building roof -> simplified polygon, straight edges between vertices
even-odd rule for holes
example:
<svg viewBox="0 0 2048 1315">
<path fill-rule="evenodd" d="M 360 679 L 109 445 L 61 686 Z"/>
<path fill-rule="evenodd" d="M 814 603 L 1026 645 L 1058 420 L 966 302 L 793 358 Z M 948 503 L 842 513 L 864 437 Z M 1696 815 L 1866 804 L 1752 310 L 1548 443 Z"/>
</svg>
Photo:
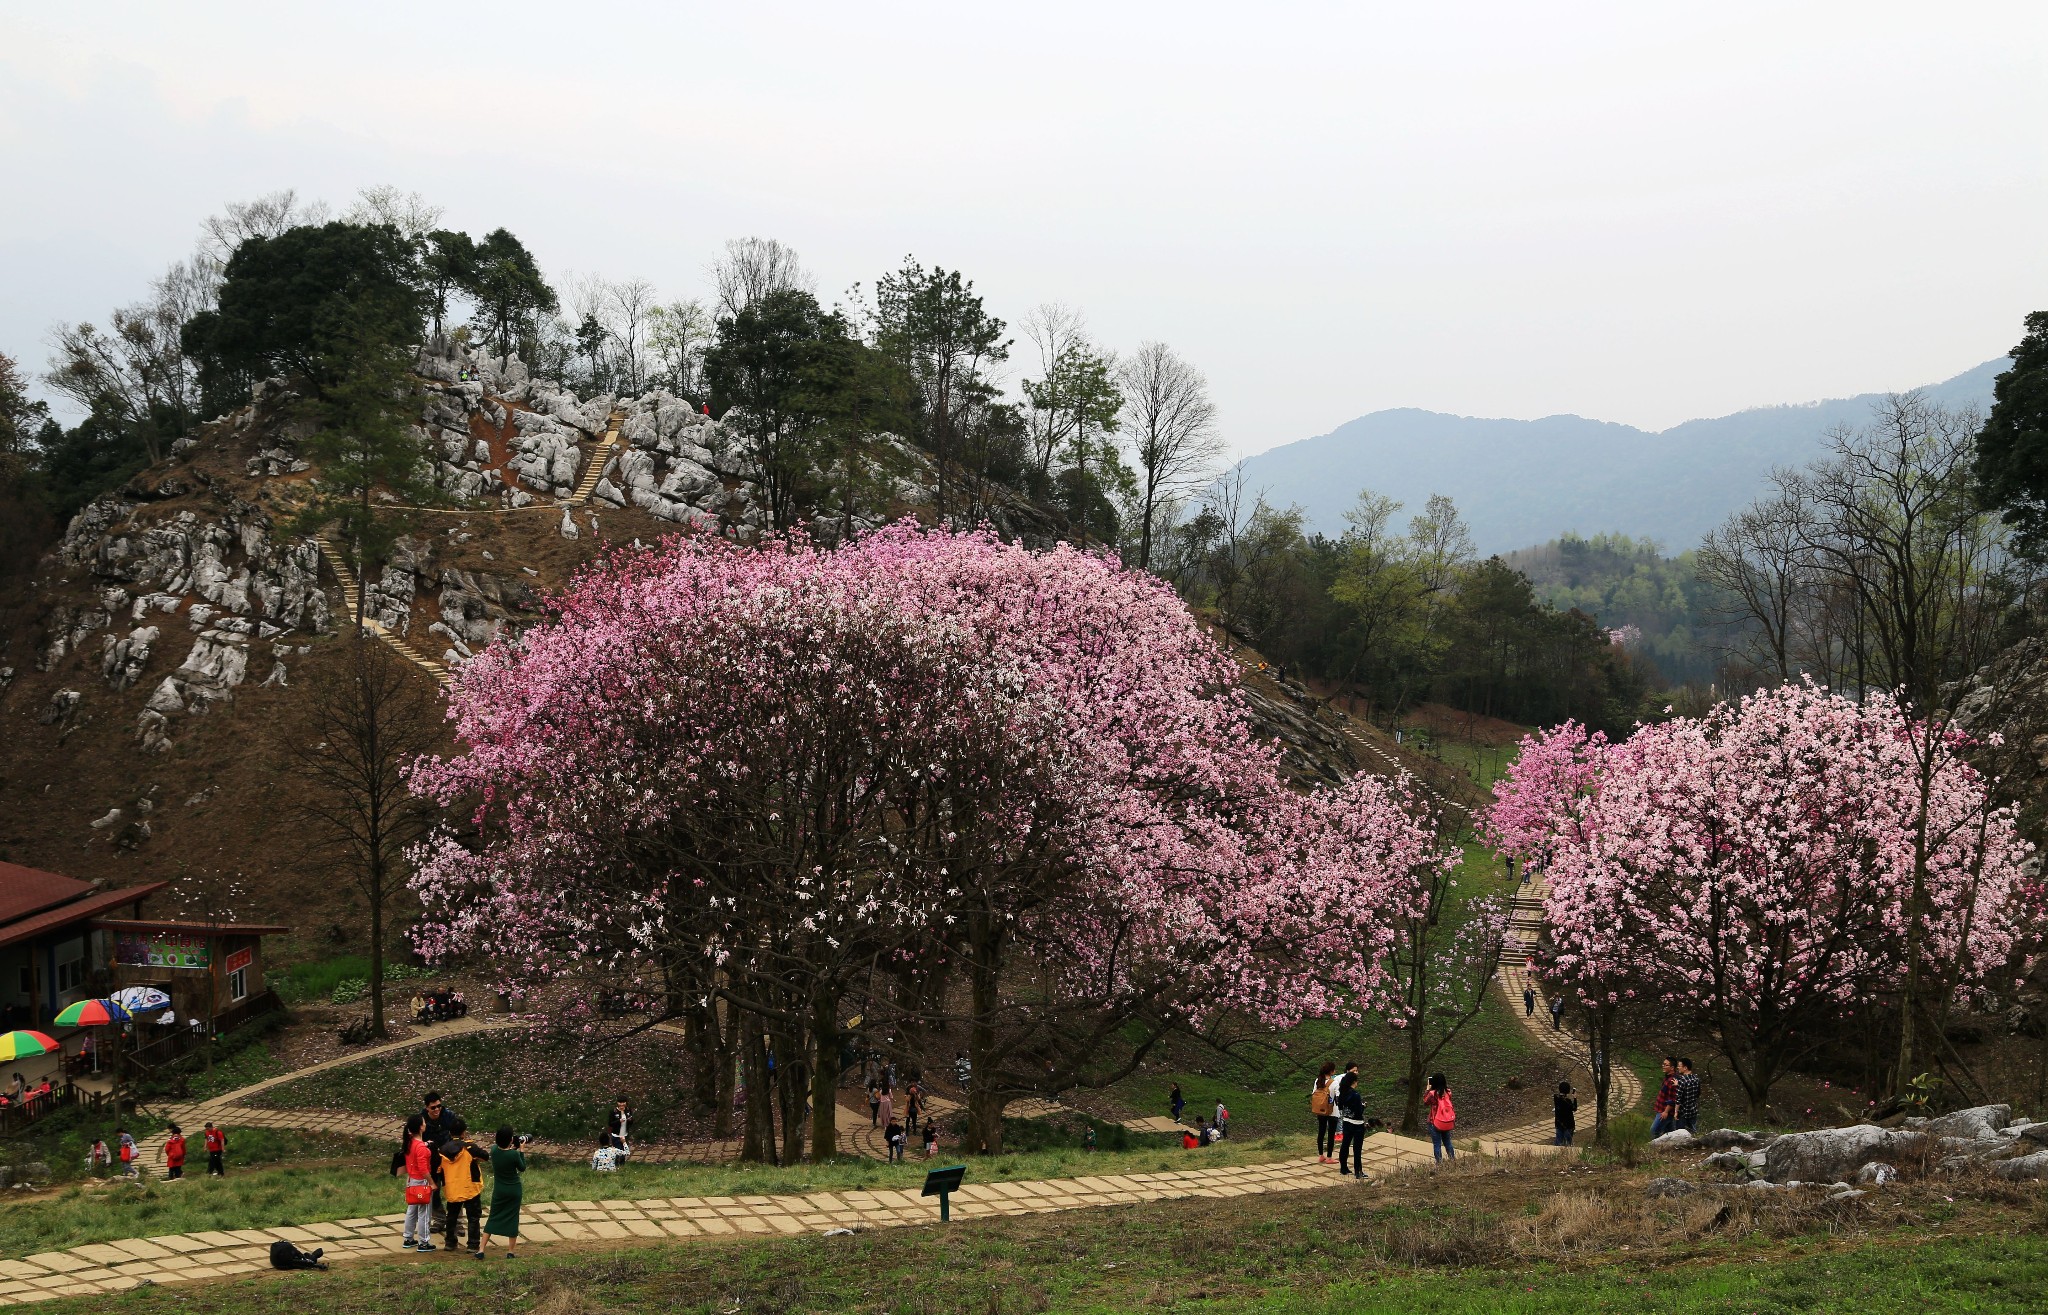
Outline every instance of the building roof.
<svg viewBox="0 0 2048 1315">
<path fill-rule="evenodd" d="M 134 903 L 164 888 L 168 883 L 158 882 L 145 885 L 93 894 L 19 920 L 0 926 L 0 947 L 26 941 L 73 924 L 86 921 L 125 905 Z"/>
<path fill-rule="evenodd" d="M 93 887 L 87 882 L 11 863 L 0 862 L 0 926 L 44 911 L 91 893 Z"/>
<path fill-rule="evenodd" d="M 116 931 L 151 931 L 254 936 L 290 934 L 290 926 L 278 925 L 184 919 L 140 919 L 96 918 L 93 923 L 94 928 Z"/>
</svg>

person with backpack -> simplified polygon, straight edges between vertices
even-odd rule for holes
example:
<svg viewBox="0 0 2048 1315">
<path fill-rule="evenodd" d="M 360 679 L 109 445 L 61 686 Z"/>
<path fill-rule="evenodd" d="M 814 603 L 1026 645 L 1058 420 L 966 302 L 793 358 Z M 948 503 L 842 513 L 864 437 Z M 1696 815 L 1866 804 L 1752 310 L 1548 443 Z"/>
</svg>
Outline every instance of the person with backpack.
<svg viewBox="0 0 2048 1315">
<path fill-rule="evenodd" d="M 1355 1063 L 1348 1066 L 1340 1081 L 1335 1103 L 1342 1125 L 1343 1138 L 1338 1147 L 1338 1163 L 1341 1176 L 1354 1175 L 1362 1180 L 1366 1177 L 1362 1165 L 1366 1118 L 1362 1093 L 1359 1087 Z"/>
<path fill-rule="evenodd" d="M 435 1150 L 441 1175 L 445 1217 L 445 1245 L 450 1252 L 457 1248 L 462 1220 L 466 1219 L 468 1249 L 475 1258 L 483 1259 L 484 1253 L 480 1237 L 482 1176 L 485 1154 L 468 1139 L 466 1122 L 457 1117 L 450 1130 L 449 1137 Z"/>
<path fill-rule="evenodd" d="M 1446 1158 L 1455 1159 L 1452 1135 L 1455 1124 L 1455 1111 L 1451 1092 L 1444 1074 L 1437 1073 L 1430 1076 L 1424 1098 L 1434 1157 L 1439 1162 Z"/>
<path fill-rule="evenodd" d="M 1575 1133 L 1575 1117 L 1579 1104 L 1569 1081 L 1559 1083 L 1553 1098 L 1554 1132 L 1554 1144 L 1558 1146 L 1572 1146 Z"/>
<path fill-rule="evenodd" d="M 1223 1101 L 1219 1099 L 1216 1106 L 1214 1123 L 1215 1135 L 1218 1140 L 1227 1137 L 1230 1118 L 1230 1113 Z"/>
<path fill-rule="evenodd" d="M 1319 1163 L 1326 1164 L 1332 1162 L 1338 1121 L 1331 1089 L 1332 1078 L 1336 1065 L 1326 1060 L 1315 1081 L 1310 1097 L 1310 1109 L 1317 1122 L 1317 1146 Z"/>
<path fill-rule="evenodd" d="M 220 1129 L 211 1121 L 206 1121 L 203 1132 L 204 1145 L 208 1159 L 208 1173 L 210 1177 L 224 1177 L 224 1157 L 226 1145 L 224 1131 Z"/>
</svg>

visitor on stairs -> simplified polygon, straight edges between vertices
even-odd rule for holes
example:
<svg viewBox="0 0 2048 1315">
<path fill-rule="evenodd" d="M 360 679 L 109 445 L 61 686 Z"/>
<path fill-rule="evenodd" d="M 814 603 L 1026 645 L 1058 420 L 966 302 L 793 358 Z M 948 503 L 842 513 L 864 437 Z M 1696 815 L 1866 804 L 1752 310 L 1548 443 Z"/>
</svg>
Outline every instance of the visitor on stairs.
<svg viewBox="0 0 2048 1315">
<path fill-rule="evenodd" d="M 1326 1061 L 1316 1079 L 1311 1093 L 1310 1109 L 1316 1120 L 1316 1132 L 1319 1163 L 1327 1164 L 1332 1161 L 1338 1120 L 1330 1087 L 1335 1069 L 1334 1063 Z"/>
<path fill-rule="evenodd" d="M 1563 995 L 1553 996 L 1549 1004 L 1549 1011 L 1554 1031 L 1561 1030 L 1561 1018 L 1565 1005 Z"/>
<path fill-rule="evenodd" d="M 1435 1073 L 1429 1079 L 1423 1102 L 1427 1110 L 1433 1153 L 1438 1162 L 1446 1158 L 1456 1159 L 1451 1137 L 1455 1126 L 1455 1111 L 1451 1093 L 1444 1073 Z"/>
<path fill-rule="evenodd" d="M 1651 1133 L 1652 1139 L 1675 1129 L 1677 1125 L 1677 1075 L 1675 1058 L 1668 1056 L 1662 1060 L 1662 1080 L 1653 1106 L 1654 1118 Z"/>
<path fill-rule="evenodd" d="M 1366 1118 L 1362 1093 L 1358 1087 L 1357 1064 L 1348 1065 L 1340 1082 L 1336 1102 L 1342 1124 L 1343 1139 L 1337 1151 L 1340 1175 L 1355 1174 L 1363 1180 L 1362 1157 Z"/>
<path fill-rule="evenodd" d="M 1560 1082 L 1553 1098 L 1554 1128 L 1554 1146 L 1572 1146 L 1575 1133 L 1575 1120 L 1579 1102 L 1574 1094 L 1570 1082 Z"/>
<path fill-rule="evenodd" d="M 1525 984 L 1522 994 L 1525 1006 L 1525 1017 L 1533 1017 L 1536 1000 L 1536 994 L 1531 986 Z"/>
<path fill-rule="evenodd" d="M 1676 1099 L 1676 1126 L 1692 1133 L 1697 1133 L 1698 1110 L 1701 1091 L 1701 1080 L 1689 1058 L 1681 1057 L 1678 1061 L 1678 1074 L 1675 1085 Z"/>
</svg>

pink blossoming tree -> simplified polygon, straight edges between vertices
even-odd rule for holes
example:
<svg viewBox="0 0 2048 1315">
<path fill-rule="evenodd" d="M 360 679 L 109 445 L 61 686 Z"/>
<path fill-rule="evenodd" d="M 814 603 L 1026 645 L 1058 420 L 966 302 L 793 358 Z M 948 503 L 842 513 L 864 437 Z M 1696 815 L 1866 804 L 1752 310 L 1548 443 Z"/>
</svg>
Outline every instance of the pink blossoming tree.
<svg viewBox="0 0 2048 1315">
<path fill-rule="evenodd" d="M 1854 1014 L 1901 1001 L 1914 981 L 1944 1005 L 2008 962 L 2024 929 L 2027 845 L 1963 754 L 1964 744 L 1884 697 L 1855 702 L 1806 683 L 1760 693 L 1704 715 L 1642 727 L 1624 744 L 1601 748 L 1567 735 L 1536 743 L 1499 792 L 1490 825 L 1495 836 L 1548 853 L 1548 973 L 1586 998 L 1604 1001 L 1634 988 L 1683 1013 L 1718 1043 L 1758 1116 L 1777 1077 Z"/>
<path fill-rule="evenodd" d="M 1156 1036 L 1236 1011 L 1272 1021 L 1372 1007 L 1385 993 L 1384 948 L 1417 824 L 1369 782 L 1304 798 L 1282 788 L 1272 749 L 1256 742 L 1232 693 L 1231 667 L 1159 581 L 1067 547 L 1038 555 L 980 533 L 927 532 L 905 524 L 826 550 L 798 537 L 749 549 L 702 537 L 610 557 L 554 601 L 552 621 L 470 663 L 451 700 L 463 752 L 417 770 L 416 788 L 470 808 L 476 839 L 442 838 L 420 862 L 423 950 L 477 956 L 498 966 L 506 992 L 526 997 L 566 981 L 633 995 L 651 1021 L 680 1016 L 726 1072 L 736 1058 L 746 1085 L 746 1155 L 797 1154 L 799 1111 L 809 1097 L 811 1154 L 836 1153 L 835 1102 L 846 1001 L 859 998 L 891 1037 L 964 1030 L 971 1063 L 969 1143 L 999 1150 L 1005 1102 L 1121 1075 Z"/>
</svg>

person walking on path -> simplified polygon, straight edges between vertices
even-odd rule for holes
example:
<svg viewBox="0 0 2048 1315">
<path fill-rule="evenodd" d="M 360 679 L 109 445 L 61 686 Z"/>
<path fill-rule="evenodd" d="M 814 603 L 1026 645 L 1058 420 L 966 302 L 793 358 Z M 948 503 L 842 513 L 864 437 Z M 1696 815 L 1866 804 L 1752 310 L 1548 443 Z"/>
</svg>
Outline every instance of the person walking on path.
<svg viewBox="0 0 2048 1315">
<path fill-rule="evenodd" d="M 889 1085 L 885 1082 L 881 1088 L 878 1104 L 878 1113 L 880 1122 L 885 1128 L 895 1123 L 894 1099 Z"/>
<path fill-rule="evenodd" d="M 1531 986 L 1525 984 L 1523 992 L 1523 998 L 1525 1006 L 1525 1017 L 1533 1017 L 1536 1000 L 1536 994 Z"/>
<path fill-rule="evenodd" d="M 871 1128 L 880 1126 L 880 1120 L 879 1116 L 881 1097 L 881 1089 L 878 1081 L 871 1080 L 867 1087 L 867 1097 L 871 1113 Z"/>
<path fill-rule="evenodd" d="M 907 1084 L 905 1096 L 905 1109 L 906 1131 L 915 1135 L 919 1130 L 919 1121 L 924 1112 L 923 1107 L 924 1098 L 921 1086 L 915 1079 Z"/>
<path fill-rule="evenodd" d="M 125 1128 L 117 1128 L 116 1133 L 117 1154 L 123 1167 L 124 1176 L 131 1178 L 139 1178 L 140 1174 L 139 1151 L 134 1138 Z"/>
<path fill-rule="evenodd" d="M 1326 1061 L 1315 1080 L 1310 1099 L 1310 1109 L 1316 1120 L 1317 1147 L 1319 1163 L 1329 1164 L 1333 1157 L 1338 1119 L 1331 1084 L 1335 1068 L 1334 1062 Z"/>
<path fill-rule="evenodd" d="M 1695 1070 L 1689 1057 L 1681 1057 L 1678 1061 L 1678 1074 L 1675 1085 L 1677 1127 L 1696 1134 L 1702 1081 Z"/>
<path fill-rule="evenodd" d="M 902 1162 L 904 1156 L 906 1135 L 903 1127 L 892 1116 L 885 1126 L 884 1133 L 889 1163 Z"/>
<path fill-rule="evenodd" d="M 1559 1083 L 1553 1099 L 1554 1129 L 1554 1144 L 1558 1146 L 1572 1146 L 1574 1137 L 1576 1113 L 1579 1104 L 1569 1081 Z"/>
<path fill-rule="evenodd" d="M 449 1137 L 436 1150 L 442 1177 L 446 1219 L 445 1244 L 448 1250 L 455 1251 L 461 1239 L 461 1224 L 466 1218 L 468 1251 L 476 1258 L 484 1258 L 480 1234 L 483 1151 L 468 1140 L 466 1124 L 458 1118 Z"/>
<path fill-rule="evenodd" d="M 96 1178 L 104 1178 L 110 1170 L 112 1157 L 103 1139 L 96 1137 L 91 1143 L 86 1156 L 86 1163 L 89 1173 Z"/>
<path fill-rule="evenodd" d="M 165 1164 L 167 1180 L 182 1180 L 187 1149 L 185 1138 L 178 1124 L 172 1123 L 168 1125 L 168 1135 L 159 1152 Z"/>
<path fill-rule="evenodd" d="M 1565 1003 L 1562 995 L 1552 997 L 1549 1003 L 1549 1012 L 1554 1032 L 1561 1029 L 1561 1017 L 1565 1007 Z"/>
<path fill-rule="evenodd" d="M 1662 1060 L 1662 1080 L 1653 1106 L 1654 1118 L 1651 1133 L 1652 1139 L 1675 1129 L 1677 1108 L 1677 1083 L 1676 1060 L 1668 1056 Z"/>
<path fill-rule="evenodd" d="M 1359 1089 L 1355 1064 L 1348 1067 L 1339 1084 L 1336 1104 L 1343 1127 L 1343 1139 L 1338 1148 L 1339 1176 L 1355 1175 L 1362 1180 L 1365 1176 L 1362 1166 L 1363 1143 L 1366 1118 L 1362 1093 Z"/>
<path fill-rule="evenodd" d="M 1169 1100 L 1172 1118 L 1175 1123 L 1181 1123 L 1186 1102 L 1179 1084 L 1175 1081 L 1172 1085 L 1169 1095 Z"/>
<path fill-rule="evenodd" d="M 224 1158 L 226 1143 L 224 1132 L 210 1120 L 205 1123 L 203 1132 L 204 1144 L 208 1161 L 208 1173 L 210 1177 L 224 1177 Z"/>
<path fill-rule="evenodd" d="M 1424 1094 L 1424 1103 L 1427 1110 L 1433 1153 L 1438 1162 L 1446 1158 L 1455 1159 L 1455 1149 L 1452 1143 L 1452 1135 L 1455 1125 L 1455 1110 L 1451 1092 L 1444 1074 L 1436 1072 L 1428 1080 L 1428 1088 Z"/>
<path fill-rule="evenodd" d="M 1219 1099 L 1216 1106 L 1214 1124 L 1217 1139 L 1221 1139 L 1228 1135 L 1228 1127 L 1230 1119 L 1230 1113 L 1223 1101 Z"/>
<path fill-rule="evenodd" d="M 936 1121 L 928 1118 L 925 1123 L 924 1134 L 924 1158 L 928 1160 L 937 1153 L 938 1131 Z"/>
<path fill-rule="evenodd" d="M 498 1237 L 506 1239 L 506 1258 L 515 1258 L 519 1232 L 519 1218 L 523 1195 L 522 1175 L 526 1167 L 524 1153 L 514 1146 L 514 1135 L 511 1126 L 502 1126 L 497 1130 L 490 1158 L 493 1186 L 488 1219 L 483 1231 L 486 1238 Z"/>
<path fill-rule="evenodd" d="M 425 1118 L 416 1114 L 406 1123 L 404 1143 L 400 1153 L 405 1180 L 404 1201 L 406 1206 L 403 1223 L 404 1248 L 427 1254 L 437 1250 L 432 1240 L 433 1232 L 431 1207 L 435 1192 L 433 1179 L 434 1163 L 433 1150 L 424 1138 Z"/>
</svg>

